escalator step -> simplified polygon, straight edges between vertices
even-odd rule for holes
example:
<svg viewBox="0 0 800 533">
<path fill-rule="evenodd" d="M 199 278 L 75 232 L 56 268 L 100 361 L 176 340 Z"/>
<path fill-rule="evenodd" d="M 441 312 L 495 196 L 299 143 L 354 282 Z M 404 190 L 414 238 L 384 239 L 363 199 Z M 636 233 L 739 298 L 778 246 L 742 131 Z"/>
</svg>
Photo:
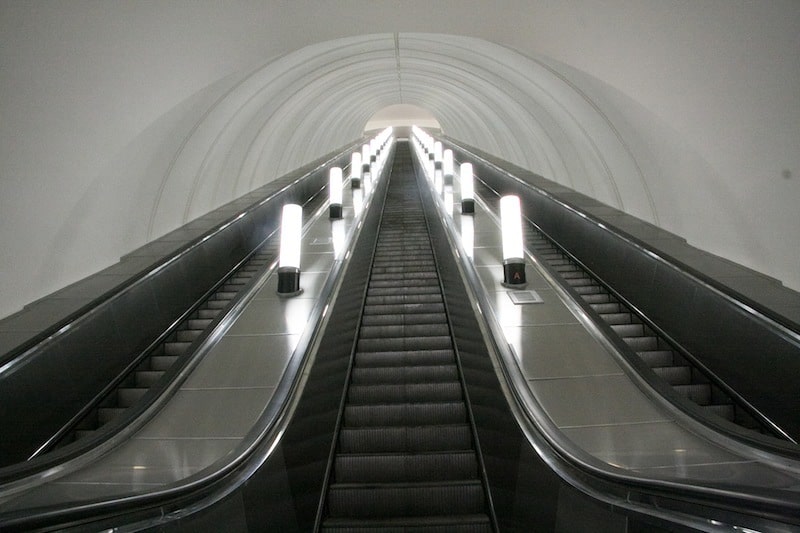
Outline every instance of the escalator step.
<svg viewBox="0 0 800 533">
<path fill-rule="evenodd" d="M 666 367 L 656 367 L 652 369 L 657 375 L 666 381 L 671 385 L 686 385 L 691 383 L 691 368 L 687 366 L 670 366 Z"/>
<path fill-rule="evenodd" d="M 320 530 L 325 533 L 459 533 L 489 533 L 493 531 L 488 516 L 484 514 L 474 515 L 440 516 L 415 518 L 409 517 L 398 519 L 365 519 L 357 520 L 353 519 L 331 518 L 325 520 Z"/>
<path fill-rule="evenodd" d="M 198 338 L 203 332 L 203 330 L 197 329 L 185 329 L 177 332 L 177 340 L 180 342 L 192 342 Z"/>
<path fill-rule="evenodd" d="M 593 310 L 602 315 L 609 314 L 618 313 L 622 311 L 622 306 L 617 302 L 608 302 L 604 303 L 600 303 L 590 304 Z"/>
<path fill-rule="evenodd" d="M 416 516 L 438 516 L 454 514 L 478 514 L 484 511 L 485 501 L 483 489 L 479 481 L 457 481 L 437 483 L 379 484 L 331 484 L 328 497 L 328 509 L 331 517 L 353 517 L 360 518 Z"/>
<path fill-rule="evenodd" d="M 440 288 L 437 286 L 425 285 L 427 286 L 413 285 L 408 286 L 398 287 L 388 287 L 368 288 L 367 294 L 369 297 L 384 296 L 424 295 L 434 294 L 439 296 L 440 292 Z"/>
<path fill-rule="evenodd" d="M 594 294 L 599 294 L 604 292 L 604 289 L 600 286 L 596 284 L 591 284 L 589 285 L 577 286 L 573 288 L 577 293 L 581 295 Z"/>
<path fill-rule="evenodd" d="M 387 367 L 410 366 L 437 365 L 448 365 L 454 363 L 454 352 L 451 348 L 441 350 L 425 350 L 403 351 L 373 352 L 363 353 L 357 352 L 355 358 L 355 365 L 358 367 Z"/>
<path fill-rule="evenodd" d="M 225 308 L 229 304 L 229 300 L 210 300 L 206 302 L 207 308 L 212 309 L 216 309 L 220 310 Z"/>
<path fill-rule="evenodd" d="M 367 296 L 366 301 L 366 306 L 379 305 L 417 304 L 423 304 L 428 303 L 439 304 L 443 302 L 441 294 L 403 295 L 371 296 Z"/>
<path fill-rule="evenodd" d="M 639 351 L 637 353 L 648 366 L 655 367 L 672 366 L 674 363 L 673 351 L 669 350 L 651 350 L 649 351 Z"/>
<path fill-rule="evenodd" d="M 433 336 L 420 338 L 410 337 L 374 338 L 363 338 L 358 340 L 357 349 L 360 352 L 393 351 L 412 350 L 439 349 L 447 349 L 452 347 L 452 343 L 449 336 Z"/>
<path fill-rule="evenodd" d="M 344 412 L 344 425 L 349 427 L 374 426 L 410 426 L 465 423 L 467 419 L 466 410 L 463 402 L 440 403 L 387 404 L 379 405 L 346 405 Z"/>
<path fill-rule="evenodd" d="M 386 384 L 374 385 L 350 385 L 348 392 L 348 402 L 353 405 L 362 404 L 376 404 L 422 402 L 448 402 L 459 401 L 463 399 L 461 387 L 459 382 L 414 383 L 390 385 Z"/>
<path fill-rule="evenodd" d="M 645 337 L 628 337 L 623 339 L 635 352 L 645 351 L 653 351 L 658 350 L 658 339 L 653 336 L 649 336 Z"/>
<path fill-rule="evenodd" d="M 632 313 L 616 312 L 613 313 L 602 313 L 601 317 L 607 324 L 612 325 L 632 324 L 633 320 Z"/>
<path fill-rule="evenodd" d="M 390 325 L 362 325 L 360 332 L 360 338 L 365 339 L 397 338 L 418 337 L 423 338 L 434 337 L 441 337 L 449 335 L 449 327 L 447 323 L 429 324 L 412 324 Z"/>
<path fill-rule="evenodd" d="M 381 273 L 377 273 L 373 270 L 370 279 L 372 281 L 408 280 L 435 280 L 435 282 L 438 286 L 438 273 L 434 270 L 406 271 L 399 269 L 393 272 Z"/>
<path fill-rule="evenodd" d="M 421 324 L 447 324 L 447 315 L 444 313 L 414 313 L 409 315 L 399 314 L 376 314 L 364 315 L 362 318 L 362 326 L 395 325 L 406 324 L 404 325 Z"/>
<path fill-rule="evenodd" d="M 164 355 L 179 356 L 185 354 L 192 342 L 182 342 L 175 341 L 164 343 Z"/>
<path fill-rule="evenodd" d="M 673 388 L 677 391 L 696 403 L 702 406 L 708 406 L 711 402 L 711 386 L 707 384 L 689 384 L 685 385 L 678 385 Z"/>
<path fill-rule="evenodd" d="M 459 379 L 456 365 L 441 365 L 390 367 L 357 367 L 352 370 L 352 384 L 389 384 L 412 383 L 447 382 Z"/>
<path fill-rule="evenodd" d="M 374 276 L 379 276 L 381 277 L 376 279 L 382 279 L 383 276 L 391 276 L 396 277 L 401 275 L 405 276 L 409 276 L 415 273 L 426 274 L 435 273 L 435 270 L 431 261 L 430 266 L 418 266 L 408 265 L 402 266 L 394 265 L 375 266 L 373 263 L 372 274 Z"/>
<path fill-rule="evenodd" d="M 583 276 L 585 277 L 575 277 L 569 278 L 565 280 L 568 284 L 574 288 L 592 287 L 597 286 L 597 282 L 593 279 L 589 277 Z"/>
<path fill-rule="evenodd" d="M 334 470 L 336 483 L 367 483 L 445 481 L 476 479 L 478 475 L 478 467 L 475 453 L 470 451 L 413 454 L 404 453 L 392 454 L 357 454 L 338 455 L 335 460 Z"/>
<path fill-rule="evenodd" d="M 371 274 L 368 286 L 373 287 L 387 287 L 413 285 L 434 286 L 439 285 L 435 269 L 421 271 L 417 270 L 406 273 L 404 272 L 399 272 L 391 274 Z"/>
<path fill-rule="evenodd" d="M 162 371 L 166 370 L 172 366 L 179 358 L 179 356 L 170 356 L 165 355 L 161 356 L 150 356 L 150 369 L 156 371 Z"/>
<path fill-rule="evenodd" d="M 214 320 L 210 318 L 202 319 L 190 319 L 187 324 L 190 329 L 201 330 L 205 330 Z"/>
<path fill-rule="evenodd" d="M 364 316 L 375 315 L 401 315 L 424 314 L 444 314 L 444 306 L 442 302 L 436 303 L 417 303 L 374 305 L 369 305 L 364 308 Z"/>
<path fill-rule="evenodd" d="M 144 388 L 119 388 L 117 391 L 117 402 L 119 407 L 127 408 L 135 404 L 146 393 L 148 389 Z"/>
<path fill-rule="evenodd" d="M 220 311 L 219 309 L 211 309 L 208 308 L 204 309 L 198 309 L 198 317 L 201 319 L 212 319 L 212 320 L 218 316 Z"/>
<path fill-rule="evenodd" d="M 732 422 L 736 421 L 735 408 L 733 404 L 719 404 L 715 405 L 708 405 L 704 406 L 704 410 L 712 413 L 720 417 Z M 759 427 L 756 424 L 753 428 Z"/>
<path fill-rule="evenodd" d="M 610 328 L 616 332 L 619 336 L 624 338 L 631 337 L 639 337 L 644 336 L 644 326 L 641 324 L 612 324 Z"/>
<path fill-rule="evenodd" d="M 590 304 L 607 303 L 612 302 L 612 298 L 610 294 L 606 293 L 598 293 L 594 294 L 586 294 L 582 295 L 583 300 Z"/>
<path fill-rule="evenodd" d="M 157 383 L 164 373 L 163 371 L 156 371 L 153 370 L 149 371 L 139 371 L 135 372 L 135 381 L 136 387 L 143 388 L 147 388 L 151 387 Z"/>
</svg>

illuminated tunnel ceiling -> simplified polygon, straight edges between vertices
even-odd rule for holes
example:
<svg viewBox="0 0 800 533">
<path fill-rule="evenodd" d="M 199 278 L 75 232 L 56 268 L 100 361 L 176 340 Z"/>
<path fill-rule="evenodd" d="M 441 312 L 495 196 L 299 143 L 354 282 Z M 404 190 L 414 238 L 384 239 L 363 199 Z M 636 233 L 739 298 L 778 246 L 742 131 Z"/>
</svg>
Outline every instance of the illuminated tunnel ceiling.
<svg viewBox="0 0 800 533">
<path fill-rule="evenodd" d="M 589 96 L 552 63 L 525 57 L 508 49 L 479 39 L 431 34 L 380 34 L 340 39 L 306 47 L 225 82 L 224 90 L 208 90 L 215 103 L 193 130 L 164 179 L 152 211 L 148 234 L 151 239 L 308 161 L 360 136 L 369 118 L 382 108 L 400 103 L 416 105 L 432 112 L 445 133 L 652 222 L 659 222 L 659 214 L 639 163 L 615 124 L 599 109 L 601 94 Z"/>
</svg>

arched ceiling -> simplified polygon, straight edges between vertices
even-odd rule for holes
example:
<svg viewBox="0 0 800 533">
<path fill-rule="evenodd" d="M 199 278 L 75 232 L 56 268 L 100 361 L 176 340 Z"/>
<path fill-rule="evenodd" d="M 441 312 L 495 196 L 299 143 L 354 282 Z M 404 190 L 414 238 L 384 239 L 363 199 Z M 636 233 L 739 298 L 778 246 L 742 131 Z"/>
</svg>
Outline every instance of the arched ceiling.
<svg viewBox="0 0 800 533">
<path fill-rule="evenodd" d="M 687 238 L 688 242 L 766 273 L 800 289 L 797 220 L 800 125 L 800 39 L 800 8 L 795 0 L 754 3 L 741 0 L 666 3 L 661 0 L 590 2 L 583 1 L 507 0 L 497 3 L 474 0 L 421 0 L 325 2 L 300 1 L 206 2 L 179 0 L 158 3 L 32 0 L 0 3 L 0 241 L 4 253 L 0 262 L 0 316 L 116 262 L 120 256 L 248 191 L 360 136 L 373 114 L 391 105 L 416 105 L 432 113 L 445 134 L 517 164 Z"/>
<path fill-rule="evenodd" d="M 368 120 L 380 109 L 397 104 L 413 105 L 431 111 L 446 134 L 495 154 L 647 220 L 658 222 L 658 211 L 634 154 L 591 96 L 578 89 L 552 66 L 483 40 L 458 35 L 410 34 L 378 34 L 344 38 L 308 46 L 235 77 L 194 127 L 162 181 L 158 195 L 153 203 L 147 237 L 154 238 L 316 157 L 360 137 Z"/>
</svg>

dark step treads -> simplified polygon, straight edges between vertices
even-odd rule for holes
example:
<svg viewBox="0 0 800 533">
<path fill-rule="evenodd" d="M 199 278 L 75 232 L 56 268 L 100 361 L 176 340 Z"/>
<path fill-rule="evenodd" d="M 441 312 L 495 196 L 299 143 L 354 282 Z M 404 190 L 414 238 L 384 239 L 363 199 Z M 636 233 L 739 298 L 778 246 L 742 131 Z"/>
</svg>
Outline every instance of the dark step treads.
<svg viewBox="0 0 800 533">
<path fill-rule="evenodd" d="M 703 406 L 704 410 L 705 410 L 729 421 L 733 422 L 735 421 L 741 425 L 746 425 L 736 419 L 735 408 L 733 404 L 718 404 L 716 405 L 707 405 Z M 758 425 L 752 425 L 748 427 L 755 429 Z"/>
<path fill-rule="evenodd" d="M 687 385 L 680 385 L 674 386 L 675 390 L 701 406 L 705 406 L 711 404 L 711 386 L 707 384 L 689 384 Z"/>
<path fill-rule="evenodd" d="M 352 370 L 352 384 L 388 384 L 411 383 L 442 382 L 458 380 L 458 371 L 455 364 L 447 365 L 408 366 L 398 367 L 357 367 Z"/>
<path fill-rule="evenodd" d="M 613 301 L 611 295 L 607 293 L 598 293 L 596 294 L 586 294 L 582 295 L 583 300 L 590 304 L 608 303 Z"/>
<path fill-rule="evenodd" d="M 406 271 L 402 268 L 397 268 L 397 270 L 381 273 L 373 271 L 371 275 L 371 281 L 407 280 L 427 280 L 431 279 L 436 280 L 436 284 L 438 285 L 438 273 L 434 270 L 422 270 Z"/>
<path fill-rule="evenodd" d="M 457 482 L 393 484 L 332 484 L 329 491 L 328 508 L 331 517 L 357 517 L 361 518 L 380 517 L 421 516 L 435 516 L 459 514 L 478 514 L 484 511 L 485 501 L 483 488 L 479 481 L 455 481 Z"/>
<path fill-rule="evenodd" d="M 446 481 L 477 479 L 478 467 L 475 453 L 471 451 L 460 451 L 458 452 L 430 452 L 415 454 L 404 453 L 388 454 L 352 454 L 338 455 L 335 459 L 334 469 L 335 483 L 376 483 L 399 482 Z"/>
<path fill-rule="evenodd" d="M 396 315 L 427 314 L 431 314 L 435 313 L 440 314 L 444 314 L 444 306 L 441 301 L 437 303 L 409 303 L 391 304 L 371 305 L 364 307 L 364 316 L 375 315 Z"/>
<path fill-rule="evenodd" d="M 691 368 L 687 366 L 670 366 L 666 367 L 656 367 L 652 369 L 657 375 L 666 381 L 671 385 L 686 385 L 691 383 Z"/>
<path fill-rule="evenodd" d="M 119 407 L 127 408 L 135 404 L 146 393 L 148 389 L 144 388 L 119 388 L 117 391 L 117 402 Z"/>
<path fill-rule="evenodd" d="M 635 352 L 646 351 L 653 351 L 658 350 L 658 339 L 653 336 L 649 336 L 645 337 L 632 337 L 624 338 L 624 340 Z"/>
<path fill-rule="evenodd" d="M 673 352 L 670 350 L 651 350 L 649 351 L 640 351 L 636 353 L 648 366 L 653 367 L 673 366 L 674 362 Z"/>
<path fill-rule="evenodd" d="M 593 310 L 599 314 L 610 314 L 617 313 L 622 311 L 622 306 L 617 302 L 606 302 L 602 303 L 598 303 L 590 304 Z"/>
<path fill-rule="evenodd" d="M 355 366 L 360 368 L 367 367 L 386 367 L 409 366 L 436 365 L 449 365 L 454 363 L 454 351 L 451 349 L 443 349 L 439 350 L 424 350 L 402 351 L 372 352 L 357 352 L 355 358 Z"/>
<path fill-rule="evenodd" d="M 109 422 L 119 415 L 125 411 L 125 407 L 110 408 L 112 407 L 102 407 L 98 409 L 98 421 L 99 425 L 103 425 Z"/>
<path fill-rule="evenodd" d="M 425 324 L 447 324 L 447 315 L 444 313 L 413 313 L 408 315 L 402 314 L 376 314 L 364 315 L 362 318 L 362 326 L 373 326 L 398 325 L 402 324 L 406 325 Z"/>
<path fill-rule="evenodd" d="M 433 349 L 447 349 L 452 347 L 452 341 L 448 335 L 417 338 L 413 337 L 372 338 L 362 338 L 358 340 L 357 349 L 360 352 L 416 350 Z"/>
<path fill-rule="evenodd" d="M 163 376 L 164 372 L 160 371 L 150 370 L 152 371 L 139 371 L 135 372 L 135 383 L 136 387 L 141 388 L 147 388 L 151 387 L 157 383 L 159 379 Z"/>
<path fill-rule="evenodd" d="M 467 419 L 465 405 L 461 402 L 442 403 L 383 404 L 379 405 L 346 405 L 344 413 L 344 425 L 349 427 L 368 426 L 409 426 L 464 423 Z"/>
<path fill-rule="evenodd" d="M 417 304 L 424 304 L 428 303 L 437 304 L 441 304 L 443 301 L 441 294 L 437 293 L 438 294 L 422 294 L 400 295 L 391 295 L 367 296 L 366 301 L 366 306 L 379 305 Z"/>
<path fill-rule="evenodd" d="M 446 323 L 409 324 L 391 325 L 362 325 L 359 335 L 363 339 L 379 339 L 409 337 L 438 337 L 449 336 L 449 325 Z"/>
<path fill-rule="evenodd" d="M 644 336 L 645 333 L 643 324 L 612 324 L 610 327 L 621 337 L 637 337 Z"/>
<path fill-rule="evenodd" d="M 610 313 L 603 313 L 599 316 L 609 325 L 616 325 L 629 324 L 633 323 L 633 318 L 631 313 L 621 312 L 614 312 Z"/>
<path fill-rule="evenodd" d="M 320 530 L 325 533 L 490 533 L 494 531 L 486 514 L 478 515 L 439 516 L 429 517 L 417 517 L 361 519 L 329 518 L 324 521 Z"/>
<path fill-rule="evenodd" d="M 418 286 L 408 285 L 410 286 L 398 287 L 390 287 L 368 288 L 367 293 L 367 297 L 386 296 L 426 295 L 432 294 L 436 295 L 440 295 L 440 290 L 438 286 Z"/>
<path fill-rule="evenodd" d="M 395 384 L 361 385 L 350 385 L 348 392 L 348 401 L 351 405 L 366 404 L 377 404 L 423 402 L 451 402 L 463 400 L 461 385 L 458 381 L 452 382 L 417 383 Z"/>
</svg>

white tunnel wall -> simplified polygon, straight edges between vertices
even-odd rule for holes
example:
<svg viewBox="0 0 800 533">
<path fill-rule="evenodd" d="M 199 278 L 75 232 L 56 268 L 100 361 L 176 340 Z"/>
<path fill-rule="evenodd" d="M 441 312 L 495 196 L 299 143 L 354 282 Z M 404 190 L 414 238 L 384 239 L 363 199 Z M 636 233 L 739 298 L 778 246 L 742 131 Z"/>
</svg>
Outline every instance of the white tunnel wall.
<svg viewBox="0 0 800 533">
<path fill-rule="evenodd" d="M 366 122 L 381 108 L 399 103 L 414 104 L 433 113 L 445 133 L 681 235 L 694 244 L 778 278 L 800 289 L 798 182 L 779 176 L 784 168 L 796 175 L 800 153 L 800 66 L 797 62 L 800 8 L 777 2 L 772 8 L 733 14 L 730 2 L 710 1 L 681 14 L 665 11 L 655 1 L 628 11 L 625 2 L 578 10 L 570 3 L 511 2 L 500 12 L 479 2 L 443 2 L 420 20 L 415 9 L 428 3 L 411 1 L 381 11 L 371 2 L 360 2 L 348 12 L 308 19 L 280 7 L 285 18 L 266 16 L 272 3 L 220 7 L 189 2 L 148 10 L 136 3 L 32 2 L 36 9 L 6 4 L 0 8 L 0 68 L 0 243 L 2 247 L 0 316 L 115 262 L 121 255 L 361 135 Z M 687 57 L 702 21 L 711 21 L 704 63 Z M 729 67 L 743 46 L 749 53 L 748 61 L 710 77 L 707 61 Z M 752 32 L 743 45 L 726 37 L 725 30 L 739 30 L 750 19 Z M 715 106 L 699 107 L 722 80 L 729 81 Z M 471 34 L 467 37 L 437 33 L 392 33 L 400 20 L 406 29 Z M 612 27 L 613 16 L 625 12 L 634 29 Z M 513 26 L 505 13 L 509 10 L 532 27 Z M 763 95 L 763 76 L 770 77 L 770 93 Z M 354 24 L 324 24 L 337 16 Z M 607 36 L 587 46 L 589 35 Z M 764 128 L 764 113 L 776 121 Z M 307 24 L 292 33 L 283 27 Z M 714 44 L 721 37 L 729 49 Z"/>
</svg>

